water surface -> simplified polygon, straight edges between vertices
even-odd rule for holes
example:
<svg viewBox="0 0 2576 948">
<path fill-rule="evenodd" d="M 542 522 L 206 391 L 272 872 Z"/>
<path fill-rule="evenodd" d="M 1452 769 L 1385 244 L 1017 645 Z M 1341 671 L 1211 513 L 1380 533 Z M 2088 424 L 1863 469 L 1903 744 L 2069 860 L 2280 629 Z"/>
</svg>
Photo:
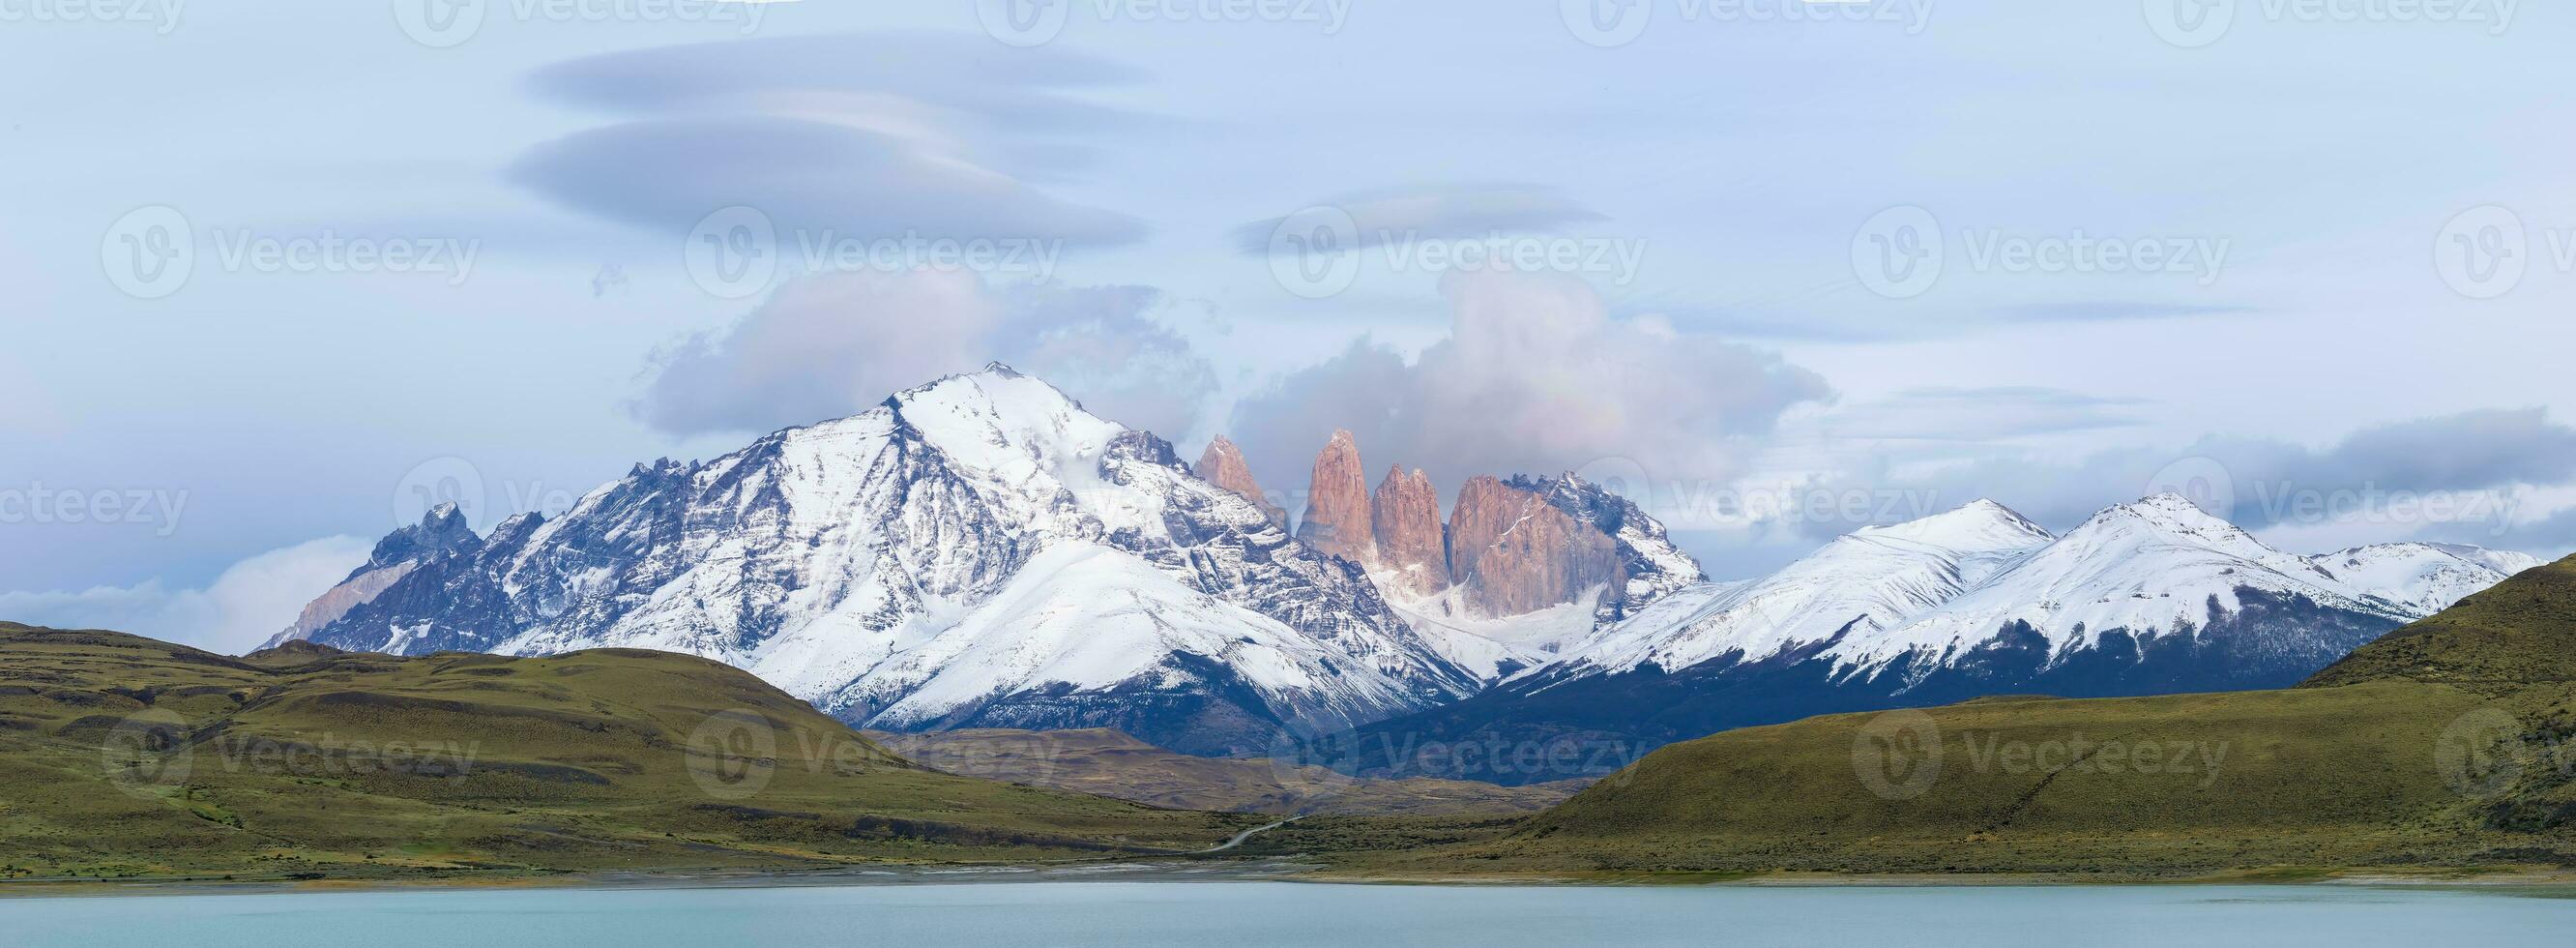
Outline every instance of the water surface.
<svg viewBox="0 0 2576 948">
<path fill-rule="evenodd" d="M 1909 946 L 2228 945 L 2576 945 L 2576 901 L 2473 891 L 2308 886 L 1742 887 L 1365 886 L 1246 881 L 1129 881 L 685 888 L 376 891 L 0 899 L 0 943 L 27 948 L 276 948 L 311 945 L 442 948 L 470 945 L 537 945 L 546 948 L 637 948 L 641 946 L 887 946 L 897 948 L 1016 946 L 1354 946 L 1423 946 L 1900 944 Z"/>
</svg>

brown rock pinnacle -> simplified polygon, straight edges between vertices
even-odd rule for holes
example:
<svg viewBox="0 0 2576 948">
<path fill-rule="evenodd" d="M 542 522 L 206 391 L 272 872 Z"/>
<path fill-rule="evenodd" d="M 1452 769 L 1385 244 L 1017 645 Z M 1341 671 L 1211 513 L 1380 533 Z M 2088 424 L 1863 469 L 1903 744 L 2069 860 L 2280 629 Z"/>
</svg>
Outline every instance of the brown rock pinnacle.
<svg viewBox="0 0 2576 948">
<path fill-rule="evenodd" d="M 1462 588 L 1466 606 L 1487 616 L 1518 615 L 1575 601 L 1589 589 L 1605 584 L 1615 591 L 1625 583 L 1625 569 L 1612 540 L 1597 529 L 1562 513 L 1537 494 L 1507 486 L 1489 476 L 1471 479 L 1461 490 L 1453 506 L 1449 534 L 1451 575 Z"/>
<path fill-rule="evenodd" d="M 1296 534 L 1320 551 L 1365 563 L 1373 562 L 1373 531 L 1368 490 L 1355 440 L 1349 431 L 1337 429 L 1314 463 L 1308 504 Z"/>
<path fill-rule="evenodd" d="M 1195 469 L 1201 478 L 1251 501 L 1258 506 L 1274 525 L 1285 528 L 1287 524 L 1287 512 L 1268 498 L 1256 482 L 1237 446 L 1220 434 L 1213 439 L 1204 452 Z"/>
<path fill-rule="evenodd" d="M 1435 594 L 1450 585 L 1446 548 L 1436 490 L 1425 473 L 1417 469 L 1408 477 L 1399 467 L 1391 466 L 1372 498 L 1372 531 L 1378 559 L 1375 565 L 1388 572 L 1387 583 L 1413 595 Z"/>
</svg>

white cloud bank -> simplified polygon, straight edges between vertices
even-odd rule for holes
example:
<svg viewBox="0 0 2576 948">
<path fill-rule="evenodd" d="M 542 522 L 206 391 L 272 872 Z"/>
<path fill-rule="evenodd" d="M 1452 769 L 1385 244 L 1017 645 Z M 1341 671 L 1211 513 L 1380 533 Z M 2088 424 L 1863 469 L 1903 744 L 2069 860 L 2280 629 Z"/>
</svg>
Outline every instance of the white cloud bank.
<svg viewBox="0 0 2576 948">
<path fill-rule="evenodd" d="M 167 589 L 156 579 L 126 587 L 101 586 L 82 591 L 17 591 L 0 593 L 0 619 L 57 628 L 93 628 L 124 632 L 231 654 L 248 651 L 293 622 L 305 604 L 338 582 L 369 557 L 372 541 L 345 535 L 319 539 L 256 555 L 229 567 L 204 589 Z"/>
</svg>

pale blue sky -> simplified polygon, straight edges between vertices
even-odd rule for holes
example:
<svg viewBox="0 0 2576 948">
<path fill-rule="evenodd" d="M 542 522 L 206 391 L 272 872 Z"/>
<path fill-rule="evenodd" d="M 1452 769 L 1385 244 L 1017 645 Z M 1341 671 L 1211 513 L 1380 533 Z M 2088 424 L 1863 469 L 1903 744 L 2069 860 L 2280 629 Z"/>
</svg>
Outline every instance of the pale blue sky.
<svg viewBox="0 0 2576 948">
<path fill-rule="evenodd" d="M 1367 461 L 1467 471 L 1636 462 L 1653 482 L 1881 489 L 1947 507 L 1988 493 L 2056 528 L 2204 460 L 2241 482 L 2238 519 L 2295 550 L 2424 536 L 2559 553 L 2574 548 L 2576 279 L 2558 252 L 2576 231 L 2569 9 L 2471 3 L 2487 22 L 2312 21 L 2246 0 L 2214 43 L 2178 47 L 2155 29 L 2163 2 L 1884 4 L 1885 21 L 1730 16 L 1782 8 L 1655 0 L 1602 7 L 1644 21 L 1633 40 L 1599 47 L 1557 2 L 1058 3 L 1061 33 L 1030 48 L 997 41 L 972 3 L 691 5 L 487 1 L 471 33 L 406 35 L 419 1 L 146 5 L 142 22 L 64 22 L 41 0 L 0 16 L 0 284 L 10 288 L 0 393 L 0 610 L 225 643 L 266 624 L 396 523 L 409 491 L 461 462 L 483 486 L 478 522 L 579 494 L 643 459 L 721 454 L 759 430 L 863 406 L 889 388 L 1002 358 L 1059 369 L 1073 392 L 1194 450 L 1218 430 L 1238 430 L 1270 488 L 1292 490 L 1324 426 L 1384 431 Z M 748 200 L 782 226 L 1054 242 L 1053 292 L 1016 293 L 1025 269 L 982 274 L 982 291 L 816 281 L 754 315 L 769 291 L 727 299 L 693 281 L 681 251 L 698 214 Z M 1468 275 L 1368 248 L 1347 288 L 1313 300 L 1289 291 L 1259 249 L 1268 223 L 1317 203 L 1348 209 L 1361 227 L 1571 244 L 1597 258 L 1542 285 Z M 2465 525 L 2417 515 L 2298 518 L 2255 508 L 2279 485 L 2332 491 L 2378 485 L 2512 500 Z M 470 271 L 338 273 L 233 254 L 324 235 L 472 248 Z M 194 268 L 166 297 L 138 299 L 115 279 L 119 219 L 145 206 L 176 210 L 193 233 Z M 1938 278 L 1918 295 L 1881 296 L 1857 271 L 1886 209 L 1922 208 L 1943 242 Z M 2435 252 L 2462 211 L 2499 205 L 2523 241 L 2519 280 L 2451 286 Z M 2193 254 L 2175 273 L 2040 272 L 2012 265 L 2011 246 L 2080 233 Z M 1851 523 L 1760 529 L 1682 517 L 1693 546 L 1723 575 L 1762 569 Z M 47 491 L 144 495 L 177 515 L 70 516 Z M 1463 391 L 1539 405 L 1506 418 L 1448 403 Z M 1350 401 L 1360 378 L 1404 389 Z M 746 356 L 756 331 L 786 356 Z"/>
</svg>

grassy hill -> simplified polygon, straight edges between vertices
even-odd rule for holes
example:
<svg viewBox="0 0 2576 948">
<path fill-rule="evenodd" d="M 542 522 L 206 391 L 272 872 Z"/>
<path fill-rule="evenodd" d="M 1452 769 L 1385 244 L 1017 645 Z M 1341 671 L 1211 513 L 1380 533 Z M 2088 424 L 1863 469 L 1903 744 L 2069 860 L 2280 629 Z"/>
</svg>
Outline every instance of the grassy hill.
<svg viewBox="0 0 2576 948">
<path fill-rule="evenodd" d="M 237 659 L 113 632 L 51 630 L 0 622 L 0 879 L 163 877 L 411 877 L 701 867 L 817 868 L 868 862 L 1019 862 L 1189 850 L 1216 844 L 1257 817 L 1186 812 L 940 773 L 911 763 L 750 675 L 718 663 L 667 653 L 609 649 L 533 659 L 452 653 L 401 659 L 298 644 Z"/>
<path fill-rule="evenodd" d="M 868 733 L 869 738 L 915 762 L 952 773 L 1028 784 L 1177 808 L 1288 815 L 1315 813 L 1394 815 L 1483 815 L 1532 813 L 1559 802 L 1587 783 L 1581 781 L 1514 787 L 1467 781 L 1354 779 L 1319 766 L 1288 766 L 1268 759 L 1206 758 L 1169 751 L 1107 728 L 1043 732 L 995 729 L 913 734 Z"/>
<path fill-rule="evenodd" d="M 1554 808 L 1519 822 L 1482 824 L 1314 819 L 1279 831 L 1264 845 L 1336 853 L 1349 870 L 1431 876 L 1473 872 L 1565 874 L 2031 872 L 2119 878 L 2300 873 L 2350 868 L 2406 871 L 2525 866 L 2576 868 L 2576 675 L 2576 559 L 2528 573 L 2361 649 L 2299 689 L 2078 701 L 2025 697 L 1985 699 L 1925 710 L 1830 716 L 1724 733 L 1664 748 Z M 1447 844 L 1407 849 L 1391 840 L 1409 835 Z"/>
</svg>

